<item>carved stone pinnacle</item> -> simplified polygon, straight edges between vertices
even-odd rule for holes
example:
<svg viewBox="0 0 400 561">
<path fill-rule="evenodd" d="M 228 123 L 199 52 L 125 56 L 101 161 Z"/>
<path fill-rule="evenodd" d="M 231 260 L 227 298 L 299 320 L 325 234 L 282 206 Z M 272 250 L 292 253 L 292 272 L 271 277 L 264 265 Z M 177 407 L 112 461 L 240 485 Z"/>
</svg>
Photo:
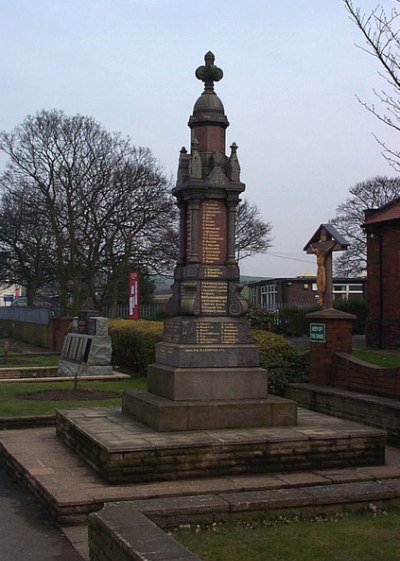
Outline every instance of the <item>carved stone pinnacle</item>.
<svg viewBox="0 0 400 561">
<path fill-rule="evenodd" d="M 214 83 L 222 79 L 223 75 L 223 71 L 218 67 L 214 63 L 215 58 L 214 54 L 209 50 L 204 57 L 205 65 L 199 66 L 196 71 L 195 74 L 197 78 L 205 83 L 205 91 L 214 91 Z"/>
</svg>

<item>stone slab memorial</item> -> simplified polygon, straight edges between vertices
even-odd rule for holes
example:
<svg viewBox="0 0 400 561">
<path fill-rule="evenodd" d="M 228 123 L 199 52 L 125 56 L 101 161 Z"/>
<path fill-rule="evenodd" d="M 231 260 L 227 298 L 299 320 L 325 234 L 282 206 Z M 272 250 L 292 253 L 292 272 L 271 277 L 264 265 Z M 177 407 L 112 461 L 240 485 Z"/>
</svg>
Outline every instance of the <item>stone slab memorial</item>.
<svg viewBox="0 0 400 561">
<path fill-rule="evenodd" d="M 73 377 L 77 375 L 94 376 L 112 375 L 111 355 L 112 351 L 111 339 L 108 333 L 108 318 L 100 317 L 98 312 L 93 310 L 82 310 L 77 317 L 73 321 L 72 332 L 66 335 L 61 353 L 61 358 L 58 369 L 58 376 L 69 376 Z"/>
</svg>

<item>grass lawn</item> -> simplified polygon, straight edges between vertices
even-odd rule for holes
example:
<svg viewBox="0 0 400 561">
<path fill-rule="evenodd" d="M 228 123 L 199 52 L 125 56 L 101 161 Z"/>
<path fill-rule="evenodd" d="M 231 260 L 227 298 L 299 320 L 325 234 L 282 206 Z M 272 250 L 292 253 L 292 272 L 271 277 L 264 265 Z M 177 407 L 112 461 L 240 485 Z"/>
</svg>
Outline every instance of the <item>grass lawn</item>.
<svg viewBox="0 0 400 561">
<path fill-rule="evenodd" d="M 381 349 L 377 350 L 367 349 L 358 349 L 353 351 L 353 355 L 357 358 L 380 366 L 392 368 L 396 368 L 400 367 L 400 351 L 394 350 L 383 350 Z"/>
<path fill-rule="evenodd" d="M 60 359 L 59 355 L 44 354 L 32 355 L 25 354 L 21 355 L 12 354 L 7 357 L 6 362 L 2 362 L 2 358 L 0 355 L 0 368 L 29 367 L 33 367 L 44 366 L 44 367 L 51 366 L 57 367 Z"/>
<path fill-rule="evenodd" d="M 54 414 L 54 409 L 58 408 L 62 409 L 69 408 L 107 406 L 121 406 L 121 397 L 104 400 L 70 401 L 56 401 L 52 400 L 46 401 L 40 401 L 22 400 L 18 396 L 25 393 L 54 389 L 71 389 L 73 386 L 73 381 L 69 382 L 37 382 L 21 383 L 17 382 L 9 383 L 5 382 L 0 384 L 0 417 L 9 416 L 22 416 Z M 111 381 L 85 381 L 79 382 L 78 389 L 94 389 L 112 392 L 116 392 L 121 395 L 124 390 L 141 390 L 146 388 L 146 378 L 131 379 Z"/>
<path fill-rule="evenodd" d="M 178 530 L 173 533 L 175 539 L 206 561 L 294 561 L 400 561 L 400 514 L 398 510 L 376 515 L 371 512 L 366 512 L 341 516 L 332 516 L 328 519 L 318 518 L 314 521 L 301 519 L 275 522 L 267 521 L 232 523 L 214 526 L 208 529 L 195 528 Z"/>
</svg>

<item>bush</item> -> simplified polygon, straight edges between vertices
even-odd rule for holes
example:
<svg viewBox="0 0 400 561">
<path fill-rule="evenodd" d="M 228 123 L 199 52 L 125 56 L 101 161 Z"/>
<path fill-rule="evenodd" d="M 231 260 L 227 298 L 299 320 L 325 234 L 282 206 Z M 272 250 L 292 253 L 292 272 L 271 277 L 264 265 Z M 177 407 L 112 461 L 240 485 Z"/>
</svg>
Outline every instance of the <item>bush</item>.
<svg viewBox="0 0 400 561">
<path fill-rule="evenodd" d="M 147 366 L 155 361 L 155 344 L 162 340 L 163 326 L 162 322 L 143 320 L 134 321 L 130 320 L 116 320 L 109 321 L 109 332 L 112 342 L 112 363 L 117 366 L 131 370 L 140 375 L 146 375 L 147 371 Z"/>
<path fill-rule="evenodd" d="M 365 334 L 367 315 L 368 311 L 367 306 L 367 301 L 360 299 L 352 299 L 348 301 L 335 302 L 335 308 L 342 311 L 353 314 L 353 315 L 357 316 L 357 319 L 353 321 L 353 334 Z"/>
<path fill-rule="evenodd" d="M 308 381 L 309 362 L 309 353 L 302 351 L 290 343 L 281 336 L 268 332 L 260 330 L 252 330 L 252 337 L 255 344 L 259 347 L 260 359 L 260 366 L 267 370 L 269 391 L 275 395 L 283 395 L 285 385 L 289 383 L 298 382 L 304 382 Z"/>
<path fill-rule="evenodd" d="M 155 344 L 162 340 L 163 326 L 162 322 L 157 322 L 145 320 L 134 321 L 128 320 L 109 320 L 109 332 L 112 340 L 113 356 L 112 361 L 114 365 L 131 370 L 140 375 L 147 375 L 147 366 L 155 361 Z M 264 330 L 256 330 L 251 331 L 254 343 L 259 347 L 260 359 L 260 366 L 268 370 L 269 390 L 272 394 L 281 395 L 286 384 L 292 382 L 300 382 L 307 381 L 308 371 L 308 353 L 301 352 L 293 345 L 280 336 Z"/>
<path fill-rule="evenodd" d="M 308 334 L 309 326 L 309 321 L 306 317 L 306 315 L 312 312 L 318 311 L 322 308 L 318 306 L 311 306 L 306 308 L 286 307 L 282 307 L 279 311 L 279 318 L 278 325 L 280 333 L 290 337 L 302 336 Z"/>
<path fill-rule="evenodd" d="M 257 329 L 263 329 L 267 330 L 272 331 L 274 327 L 276 319 L 275 313 L 259 308 L 252 307 L 247 315 L 250 324 L 252 328 Z"/>
</svg>

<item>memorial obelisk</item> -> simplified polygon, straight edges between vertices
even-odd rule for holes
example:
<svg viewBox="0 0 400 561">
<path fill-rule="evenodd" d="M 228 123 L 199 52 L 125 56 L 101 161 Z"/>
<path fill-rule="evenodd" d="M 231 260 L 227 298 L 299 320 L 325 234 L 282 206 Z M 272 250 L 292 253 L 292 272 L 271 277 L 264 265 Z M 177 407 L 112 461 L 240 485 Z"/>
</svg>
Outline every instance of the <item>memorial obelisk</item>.
<svg viewBox="0 0 400 561">
<path fill-rule="evenodd" d="M 226 156 L 226 130 L 229 125 L 222 102 L 214 91 L 214 83 L 223 78 L 222 70 L 215 65 L 213 52 L 205 54 L 205 64 L 196 69 L 196 77 L 204 83 L 204 90 L 196 102 L 188 124 L 191 130 L 191 148 L 189 153 L 184 147 L 180 152 L 177 183 L 173 191 L 180 213 L 179 259 L 174 272 L 173 294 L 169 306 L 172 318 L 165 321 L 163 340 L 156 347 L 156 362 L 148 367 L 148 392 L 126 392 L 123 399 L 123 413 L 160 431 L 250 427 L 274 425 L 292 425 L 296 423 L 296 406 L 293 402 L 267 397 L 267 372 L 259 366 L 258 347 L 252 343 L 249 324 L 246 317 L 247 303 L 242 299 L 238 265 L 235 255 L 235 228 L 237 208 L 245 186 L 240 179 L 240 169 L 235 142 L 230 147 L 230 153 Z"/>
</svg>

